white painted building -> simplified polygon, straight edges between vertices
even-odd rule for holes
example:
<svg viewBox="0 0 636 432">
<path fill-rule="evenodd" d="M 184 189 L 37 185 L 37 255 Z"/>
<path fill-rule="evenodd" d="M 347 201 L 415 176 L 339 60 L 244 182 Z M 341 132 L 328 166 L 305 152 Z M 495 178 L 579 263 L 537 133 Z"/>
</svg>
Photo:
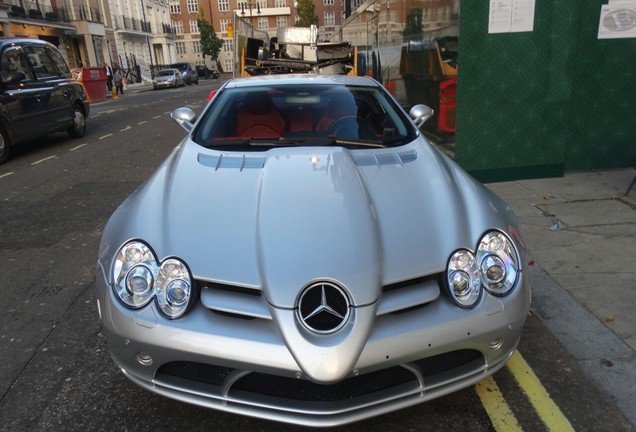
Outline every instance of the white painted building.
<svg viewBox="0 0 636 432">
<path fill-rule="evenodd" d="M 113 65 L 120 65 L 126 69 L 136 69 L 141 72 L 141 78 L 146 81 L 151 79 L 151 67 L 157 68 L 157 65 L 163 65 L 176 61 L 176 53 L 175 49 L 176 32 L 171 24 L 168 0 L 100 0 L 104 3 L 107 3 L 110 16 L 111 29 L 107 27 L 106 32 L 113 36 L 109 38 L 110 50 Z"/>
</svg>

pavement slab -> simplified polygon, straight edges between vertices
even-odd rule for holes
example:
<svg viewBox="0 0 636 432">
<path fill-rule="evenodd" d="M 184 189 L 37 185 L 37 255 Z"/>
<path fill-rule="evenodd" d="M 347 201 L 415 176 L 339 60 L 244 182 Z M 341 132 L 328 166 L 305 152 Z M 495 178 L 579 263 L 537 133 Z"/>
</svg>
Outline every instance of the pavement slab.
<svg viewBox="0 0 636 432">
<path fill-rule="evenodd" d="M 636 426 L 636 339 L 636 267 L 633 263 L 636 256 L 636 188 L 624 195 L 636 174 L 636 169 L 627 168 L 614 170 L 568 173 L 562 178 L 537 179 L 487 184 L 491 189 L 505 199 L 518 216 L 521 232 L 528 250 L 528 270 L 533 291 L 532 310 L 602 389 L 618 401 L 625 415 Z"/>
</svg>

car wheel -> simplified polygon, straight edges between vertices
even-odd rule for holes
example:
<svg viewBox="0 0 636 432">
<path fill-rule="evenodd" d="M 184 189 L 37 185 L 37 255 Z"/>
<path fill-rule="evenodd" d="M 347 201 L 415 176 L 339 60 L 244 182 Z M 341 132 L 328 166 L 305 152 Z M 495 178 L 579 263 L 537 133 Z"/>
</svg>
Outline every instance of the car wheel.
<svg viewBox="0 0 636 432">
<path fill-rule="evenodd" d="M 9 159 L 10 153 L 10 143 L 5 132 L 1 127 L 0 130 L 0 164 L 4 163 L 5 162 Z"/>
<path fill-rule="evenodd" d="M 86 131 L 86 121 L 83 109 L 79 106 L 75 104 L 74 113 L 73 125 L 67 129 L 67 134 L 73 138 L 79 138 L 84 136 Z"/>
</svg>

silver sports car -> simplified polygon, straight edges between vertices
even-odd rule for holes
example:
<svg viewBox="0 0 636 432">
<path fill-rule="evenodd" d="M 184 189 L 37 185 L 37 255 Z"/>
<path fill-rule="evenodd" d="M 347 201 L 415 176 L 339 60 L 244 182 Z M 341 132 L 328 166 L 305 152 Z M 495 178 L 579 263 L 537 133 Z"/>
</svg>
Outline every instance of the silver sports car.
<svg viewBox="0 0 636 432">
<path fill-rule="evenodd" d="M 407 115 L 385 89 L 371 78 L 340 76 L 278 76 L 231 80 L 218 91 L 198 118 L 192 110 L 180 107 L 171 116 L 189 133 L 156 172 L 115 211 L 105 228 L 97 262 L 98 308 L 113 359 L 129 379 L 146 389 L 174 399 L 234 413 L 311 426 L 330 426 L 348 423 L 427 401 L 473 384 L 498 371 L 516 348 L 530 303 L 530 291 L 523 269 L 525 249 L 509 206 L 424 139 L 418 128 L 433 112 L 420 104 Z"/>
</svg>

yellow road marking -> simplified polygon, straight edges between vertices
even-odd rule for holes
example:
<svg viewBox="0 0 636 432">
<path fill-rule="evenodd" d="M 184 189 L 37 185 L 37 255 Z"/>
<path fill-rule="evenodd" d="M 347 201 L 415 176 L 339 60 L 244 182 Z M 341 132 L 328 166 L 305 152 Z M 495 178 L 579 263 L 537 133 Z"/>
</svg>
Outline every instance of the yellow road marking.
<svg viewBox="0 0 636 432">
<path fill-rule="evenodd" d="M 548 393 L 534 373 L 518 351 L 515 351 L 509 360 L 506 366 L 510 371 L 522 390 L 528 398 L 537 413 L 549 431 L 558 432 L 574 432 L 574 429 L 568 420 L 563 414 L 557 405 L 553 402 Z"/>
<path fill-rule="evenodd" d="M 476 391 L 481 400 L 482 404 L 486 410 L 489 417 L 494 428 L 497 432 L 522 432 L 523 430 L 517 420 L 503 396 L 498 386 L 492 376 L 483 380 L 476 384 Z"/>
</svg>

